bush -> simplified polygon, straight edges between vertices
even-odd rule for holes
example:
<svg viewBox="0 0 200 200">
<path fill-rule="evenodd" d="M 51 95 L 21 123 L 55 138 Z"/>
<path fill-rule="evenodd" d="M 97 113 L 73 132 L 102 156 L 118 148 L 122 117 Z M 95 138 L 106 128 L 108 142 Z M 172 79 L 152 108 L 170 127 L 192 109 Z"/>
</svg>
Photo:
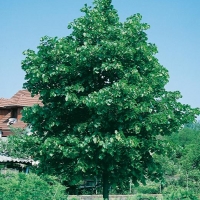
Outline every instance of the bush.
<svg viewBox="0 0 200 200">
<path fill-rule="evenodd" d="M 137 192 L 137 193 L 146 194 L 159 194 L 160 192 L 159 185 L 158 185 L 154 184 L 156 185 L 149 185 L 143 186 L 139 186 L 136 188 Z"/>
<path fill-rule="evenodd" d="M 0 200 L 53 200 L 65 200 L 68 198 L 65 194 L 65 187 L 56 181 L 51 177 L 45 180 L 34 174 L 14 173 L 7 173 L 5 174 L 0 174 Z"/>
<path fill-rule="evenodd" d="M 137 200 L 157 200 L 157 198 L 155 197 L 148 197 L 150 196 L 146 197 L 148 196 L 138 195 L 137 198 Z"/>
<path fill-rule="evenodd" d="M 170 193 L 164 196 L 164 200 L 173 200 L 171 199 L 176 200 L 183 200 L 181 199 L 188 200 L 198 200 L 198 198 L 193 192 L 184 190 L 185 189 L 179 189 L 175 191 L 173 191 Z"/>
</svg>

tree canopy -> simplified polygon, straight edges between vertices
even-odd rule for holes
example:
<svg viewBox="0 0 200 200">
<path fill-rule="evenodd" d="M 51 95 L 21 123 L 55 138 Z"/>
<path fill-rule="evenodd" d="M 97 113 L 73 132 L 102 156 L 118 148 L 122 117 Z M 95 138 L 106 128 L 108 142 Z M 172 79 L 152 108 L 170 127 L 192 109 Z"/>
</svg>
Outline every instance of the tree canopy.
<svg viewBox="0 0 200 200">
<path fill-rule="evenodd" d="M 136 185 L 138 181 L 144 183 L 147 178 L 158 180 L 162 174 L 161 167 L 152 157 L 153 153 L 161 154 L 164 150 L 163 141 L 158 139 L 160 135 L 168 135 L 179 130 L 183 124 L 194 121 L 195 115 L 199 114 L 199 109 L 193 109 L 188 105 L 181 104 L 178 100 L 182 96 L 178 91 L 172 92 L 164 90 L 169 78 L 168 71 L 159 62 L 155 55 L 158 51 L 156 46 L 148 42 L 146 31 L 150 25 L 141 22 L 142 18 L 140 14 L 136 14 L 128 18 L 122 23 L 110 0 L 95 0 L 93 8 L 86 5 L 80 10 L 85 14 L 67 26 L 73 31 L 70 35 L 62 38 L 51 38 L 46 36 L 42 38 L 37 51 L 29 50 L 25 51 L 26 58 L 22 62 L 22 69 L 26 72 L 24 88 L 28 89 L 34 97 L 38 93 L 44 105 L 23 109 L 23 120 L 31 125 L 33 133 L 32 137 L 40 138 L 40 142 L 36 144 L 34 156 L 41 159 L 41 164 L 48 166 L 49 172 L 56 173 L 63 176 L 70 185 L 87 176 L 94 176 L 102 178 L 104 190 L 104 198 L 108 198 L 108 190 L 109 184 L 113 184 L 118 180 L 131 179 Z"/>
</svg>

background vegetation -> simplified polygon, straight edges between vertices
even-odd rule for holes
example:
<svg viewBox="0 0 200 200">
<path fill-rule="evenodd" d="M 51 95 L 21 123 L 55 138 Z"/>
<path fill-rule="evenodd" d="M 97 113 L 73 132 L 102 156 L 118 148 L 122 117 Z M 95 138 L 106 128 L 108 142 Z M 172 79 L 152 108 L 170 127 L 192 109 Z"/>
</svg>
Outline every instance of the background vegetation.
<svg viewBox="0 0 200 200">
<path fill-rule="evenodd" d="M 15 173 L 9 172 L 11 173 L 0 174 L 0 200 L 53 200 L 65 200 L 67 199 L 67 195 L 65 193 L 66 188 L 56 181 L 54 177 L 43 178 L 43 179 L 35 174 Z"/>
<path fill-rule="evenodd" d="M 200 123 L 191 124 L 185 125 L 183 129 L 176 133 L 174 133 L 170 136 L 166 136 L 161 138 L 165 141 L 167 151 L 165 155 L 155 155 L 155 159 L 161 164 L 164 176 L 164 180 L 156 183 L 148 180 L 146 185 L 140 184 L 137 188 L 132 184 L 130 192 L 130 180 L 120 181 L 115 185 L 111 186 L 110 194 L 140 194 L 162 194 L 168 199 L 172 199 L 179 198 L 188 197 L 188 199 L 198 199 L 200 188 Z M 31 136 L 28 136 L 24 133 L 20 133 L 20 130 L 12 130 L 15 131 L 15 134 L 8 137 L 8 142 L 0 142 L 0 151 L 12 156 L 17 157 L 20 155 L 25 158 L 30 157 L 30 152 L 28 147 L 23 144 L 27 137 L 32 141 Z M 6 191 L 9 195 L 9 188 L 15 187 L 11 185 L 13 184 L 18 185 L 20 181 L 22 188 L 22 183 L 24 180 L 24 186 L 29 182 L 28 186 L 34 187 L 34 180 L 39 180 L 39 177 L 32 174 L 27 179 L 23 178 L 24 176 L 20 174 L 18 178 L 17 175 L 11 175 L 11 179 L 3 179 L 5 180 L 0 182 L 2 183 L 1 190 Z M 44 176 L 44 172 L 39 167 L 33 166 L 31 169 L 32 172 L 41 176 Z M 51 190 L 55 191 L 56 186 L 48 186 L 45 182 L 43 189 L 46 190 Z M 94 194 L 95 190 L 89 190 L 85 189 L 87 190 L 82 190 L 81 194 Z M 101 193 L 102 191 L 101 187 L 98 188 L 98 193 Z M 63 191 L 63 188 L 59 186 L 59 191 Z M 5 175 L 1 175 L 1 179 L 5 178 Z M 57 180 L 62 180 L 58 176 Z M 30 179 L 34 179 L 32 184 Z M 43 184 L 45 180 L 40 180 Z M 14 181 L 12 184 L 10 180 Z M 7 184 L 4 183 L 8 180 Z M 65 184 L 61 181 L 59 181 L 63 184 Z M 26 191 L 30 191 L 27 188 Z M 29 145 L 33 144 L 30 142 Z M 74 192 L 78 193 L 79 191 Z"/>
</svg>

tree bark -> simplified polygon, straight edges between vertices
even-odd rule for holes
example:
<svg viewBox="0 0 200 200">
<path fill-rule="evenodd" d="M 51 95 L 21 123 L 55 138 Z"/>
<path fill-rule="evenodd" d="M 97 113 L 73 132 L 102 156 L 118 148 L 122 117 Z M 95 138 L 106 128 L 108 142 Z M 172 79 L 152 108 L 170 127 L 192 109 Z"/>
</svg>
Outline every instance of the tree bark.
<svg viewBox="0 0 200 200">
<path fill-rule="evenodd" d="M 105 200 L 109 200 L 109 179 L 108 174 L 105 170 L 103 173 L 102 181 L 103 179 L 103 199 Z"/>
</svg>

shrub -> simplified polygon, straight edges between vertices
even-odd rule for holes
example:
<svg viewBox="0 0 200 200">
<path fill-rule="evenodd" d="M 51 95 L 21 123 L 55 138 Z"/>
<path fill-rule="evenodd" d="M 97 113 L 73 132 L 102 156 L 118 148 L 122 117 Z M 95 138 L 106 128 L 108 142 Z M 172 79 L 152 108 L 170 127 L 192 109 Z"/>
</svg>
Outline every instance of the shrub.
<svg viewBox="0 0 200 200">
<path fill-rule="evenodd" d="M 159 194 L 160 193 L 159 188 L 159 186 L 155 184 L 156 185 L 150 185 L 142 186 L 142 185 L 137 187 L 136 189 L 138 193 L 145 194 Z"/>
<path fill-rule="evenodd" d="M 53 179 L 53 177 L 49 177 L 49 178 L 45 180 L 38 176 L 34 174 L 14 173 L 9 172 L 11 173 L 1 174 L 0 175 L 0 200 L 52 200 L 65 200 L 68 198 L 65 194 L 65 187 Z"/>
<path fill-rule="evenodd" d="M 164 200 L 173 200 L 171 199 L 176 200 L 183 200 L 181 199 L 188 200 L 198 200 L 198 198 L 193 192 L 184 190 L 185 189 L 179 189 L 175 191 L 173 191 L 170 193 L 164 196 Z"/>
<path fill-rule="evenodd" d="M 146 197 L 148 196 L 138 195 L 137 198 L 137 200 L 157 200 L 157 198 L 155 197 L 148 197 L 150 196 Z"/>
</svg>

